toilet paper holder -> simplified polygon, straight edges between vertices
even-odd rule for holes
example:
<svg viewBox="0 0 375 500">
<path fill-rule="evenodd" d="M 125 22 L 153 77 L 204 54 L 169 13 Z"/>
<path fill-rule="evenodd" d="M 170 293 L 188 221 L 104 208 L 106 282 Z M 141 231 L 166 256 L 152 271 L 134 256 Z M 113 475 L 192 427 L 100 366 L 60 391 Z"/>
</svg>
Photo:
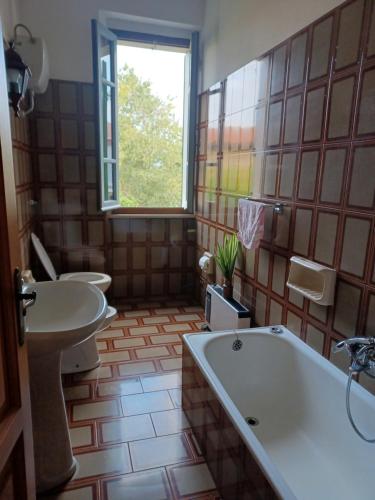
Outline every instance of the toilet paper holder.
<svg viewBox="0 0 375 500">
<path fill-rule="evenodd" d="M 199 266 L 202 272 L 209 275 L 209 274 L 213 274 L 214 267 L 213 265 L 214 259 L 213 255 L 209 252 L 205 251 L 202 256 L 199 260 Z"/>
</svg>

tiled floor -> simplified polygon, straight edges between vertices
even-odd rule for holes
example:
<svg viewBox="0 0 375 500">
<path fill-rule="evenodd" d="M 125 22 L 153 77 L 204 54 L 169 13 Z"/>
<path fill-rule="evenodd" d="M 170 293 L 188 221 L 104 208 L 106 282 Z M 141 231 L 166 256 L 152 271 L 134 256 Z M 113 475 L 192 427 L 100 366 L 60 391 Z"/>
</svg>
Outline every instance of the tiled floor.
<svg viewBox="0 0 375 500">
<path fill-rule="evenodd" d="M 78 471 L 62 492 L 50 497 L 61 500 L 132 500 L 191 499 L 212 500 L 220 498 L 205 462 L 196 446 L 187 420 L 181 408 L 181 337 L 183 333 L 200 331 L 204 317 L 202 308 L 177 301 L 164 303 L 142 304 L 120 312 L 119 316 L 109 329 L 97 335 L 97 341 L 103 365 L 93 371 L 64 377 L 66 404 L 74 453 L 79 465 Z"/>
</svg>

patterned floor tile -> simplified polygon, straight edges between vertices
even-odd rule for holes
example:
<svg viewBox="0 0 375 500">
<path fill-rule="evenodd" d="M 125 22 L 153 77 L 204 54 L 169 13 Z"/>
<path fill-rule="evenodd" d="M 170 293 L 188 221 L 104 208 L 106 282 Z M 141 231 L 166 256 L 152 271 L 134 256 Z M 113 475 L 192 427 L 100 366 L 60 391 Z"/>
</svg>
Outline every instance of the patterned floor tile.
<svg viewBox="0 0 375 500">
<path fill-rule="evenodd" d="M 145 414 L 141 415 L 131 416 L 99 423 L 100 429 L 100 441 L 104 444 L 119 442 L 126 442 L 155 437 L 155 434 L 153 424 L 149 414 Z"/>
<path fill-rule="evenodd" d="M 130 355 L 128 351 L 126 350 L 120 350 L 116 351 L 103 353 L 101 353 L 100 357 L 102 362 L 105 363 L 109 363 L 121 361 L 125 361 L 130 360 Z"/>
<path fill-rule="evenodd" d="M 74 404 L 72 409 L 73 413 L 72 417 L 73 421 L 90 420 L 98 418 L 113 416 L 119 416 L 120 412 L 119 405 L 117 400 L 107 400 L 105 401 L 100 401 L 82 404 Z"/>
<path fill-rule="evenodd" d="M 157 436 L 161 436 L 170 434 L 174 434 L 182 431 L 190 427 L 187 419 L 184 413 L 181 409 L 173 409 L 173 410 L 157 412 L 158 413 L 151 413 L 152 420 Z"/>
<path fill-rule="evenodd" d="M 203 323 L 202 309 L 183 300 L 173 300 L 168 302 L 143 303 L 136 305 L 124 305 L 119 308 L 119 315 L 109 328 L 97 335 L 98 345 L 103 365 L 88 372 L 64 377 L 64 390 L 68 415 L 70 420 L 70 434 L 74 452 L 79 465 L 77 474 L 61 491 L 48 498 L 63 500 L 145 500 L 220 499 L 199 450 L 194 443 L 194 438 L 185 415 L 181 409 L 181 369 L 182 335 L 187 332 L 199 332 Z"/>
<path fill-rule="evenodd" d="M 162 375 L 145 376 L 141 377 L 141 383 L 143 388 L 145 392 L 157 391 L 177 388 L 181 386 L 181 372 L 172 372 L 174 373 L 160 374 Z"/>
<path fill-rule="evenodd" d="M 132 470 L 129 454 L 128 445 L 123 445 L 87 453 L 75 454 L 78 464 L 77 474 L 73 478 L 78 479 L 107 474 L 115 474 L 131 472 Z"/>
<path fill-rule="evenodd" d="M 86 399 L 90 397 L 90 386 L 85 384 L 86 385 L 78 385 L 70 387 L 64 387 L 63 391 L 64 393 L 64 397 L 65 401 L 78 400 L 82 399 Z"/>
<path fill-rule="evenodd" d="M 182 467 L 177 467 L 171 468 L 171 473 L 178 492 L 181 495 L 185 495 L 206 492 L 215 489 L 215 484 L 206 464 L 202 463 L 203 464 L 195 464 Z"/>
<path fill-rule="evenodd" d="M 96 335 L 96 339 L 102 339 L 113 338 L 122 337 L 125 335 L 124 334 L 123 330 L 115 329 L 110 328 L 97 334 Z"/>
<path fill-rule="evenodd" d="M 146 345 L 145 339 L 142 337 L 136 337 L 134 338 L 126 338 L 115 340 L 113 341 L 114 347 L 115 349 L 120 348 L 118 349 L 125 348 L 131 348 L 135 347 L 144 346 Z"/>
<path fill-rule="evenodd" d="M 177 357 L 173 358 L 159 360 L 161 365 L 163 370 L 167 371 L 172 370 L 181 370 L 182 368 L 182 361 L 181 357 Z"/>
<path fill-rule="evenodd" d="M 150 338 L 152 344 L 160 344 L 181 342 L 179 335 L 175 334 L 164 334 L 160 335 L 155 335 Z"/>
<path fill-rule="evenodd" d="M 164 346 L 156 347 L 152 346 L 147 348 L 141 349 L 137 349 L 135 350 L 137 358 L 139 359 L 152 358 L 164 357 L 169 355 L 169 353 L 168 348 Z"/>
<path fill-rule="evenodd" d="M 187 332 L 192 330 L 191 326 L 187 323 L 182 323 L 180 324 L 173 324 L 163 325 L 163 329 L 167 332 Z"/>
<path fill-rule="evenodd" d="M 89 424 L 88 426 L 70 428 L 69 432 L 72 446 L 77 447 L 89 446 L 93 445 L 93 439 L 92 428 Z"/>
<path fill-rule="evenodd" d="M 120 375 L 123 376 L 135 375 L 149 373 L 157 371 L 153 362 L 154 361 L 145 361 L 143 362 L 133 362 L 125 364 L 120 364 L 118 367 Z"/>
<path fill-rule="evenodd" d="M 191 458 L 188 445 L 182 433 L 168 436 L 160 437 L 144 440 L 131 442 L 129 446 L 133 467 L 135 471 L 153 468 L 172 464 L 187 461 Z"/>
<path fill-rule="evenodd" d="M 124 396 L 121 399 L 124 415 L 133 415 L 173 409 L 173 405 L 172 401 L 167 391 L 158 391 L 156 392 L 151 392 L 140 394 Z"/>
<path fill-rule="evenodd" d="M 130 335 L 149 335 L 157 333 L 159 333 L 158 328 L 155 326 L 145 326 L 141 327 L 135 327 L 129 328 L 129 331 Z"/>
<path fill-rule="evenodd" d="M 108 382 L 103 382 L 99 383 L 97 392 L 99 396 L 127 395 L 140 393 L 143 392 L 143 389 L 139 378 L 131 378 L 127 379 Z"/>
<path fill-rule="evenodd" d="M 143 322 L 145 325 L 154 324 L 160 324 L 169 323 L 170 321 L 168 317 L 169 316 L 152 316 L 154 317 L 144 318 L 143 317 Z"/>
<path fill-rule="evenodd" d="M 107 496 L 107 500 L 123 500 L 127 499 L 136 500 L 147 500 L 151 499 L 156 500 L 168 500 L 172 498 L 172 494 L 170 490 L 167 477 L 164 469 L 154 469 L 149 471 L 133 473 L 124 476 L 118 479 L 109 480 L 105 482 L 105 491 Z"/>
</svg>

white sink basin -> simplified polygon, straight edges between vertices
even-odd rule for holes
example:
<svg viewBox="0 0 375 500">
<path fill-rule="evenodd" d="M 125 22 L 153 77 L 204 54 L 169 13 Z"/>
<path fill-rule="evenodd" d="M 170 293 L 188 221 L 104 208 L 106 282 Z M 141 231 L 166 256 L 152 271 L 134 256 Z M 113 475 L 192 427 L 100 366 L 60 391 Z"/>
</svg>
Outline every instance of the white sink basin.
<svg viewBox="0 0 375 500">
<path fill-rule="evenodd" d="M 60 351 L 78 344 L 95 333 L 105 319 L 107 310 L 107 302 L 105 296 L 96 286 L 80 281 L 49 281 L 30 284 L 23 288 L 26 292 L 36 290 L 37 297 L 34 305 L 28 309 L 25 320 L 26 326 L 26 336 L 28 344 L 29 356 L 36 357 L 55 351 Z"/>
<path fill-rule="evenodd" d="M 61 381 L 61 351 L 81 343 L 95 334 L 105 320 L 107 309 L 107 301 L 102 291 L 94 285 L 80 281 L 50 281 L 30 284 L 23 288 L 24 292 L 36 291 L 36 301 L 27 311 L 25 320 L 29 362 L 31 403 L 33 426 L 35 468 L 37 491 L 42 492 L 55 487 L 71 478 L 76 469 L 76 462 L 72 453 Z"/>
</svg>

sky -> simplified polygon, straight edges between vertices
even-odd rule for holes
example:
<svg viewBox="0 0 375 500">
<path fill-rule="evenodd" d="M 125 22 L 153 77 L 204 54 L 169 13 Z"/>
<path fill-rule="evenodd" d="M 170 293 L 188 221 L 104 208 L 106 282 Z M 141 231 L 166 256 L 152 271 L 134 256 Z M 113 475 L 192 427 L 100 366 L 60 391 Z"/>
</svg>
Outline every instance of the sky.
<svg viewBox="0 0 375 500">
<path fill-rule="evenodd" d="M 169 97 L 173 98 L 175 110 L 175 117 L 182 126 L 183 122 L 184 75 L 184 66 L 185 54 L 180 52 L 174 52 L 149 48 L 144 48 L 128 46 L 117 44 L 117 65 L 118 71 L 126 64 L 133 68 L 137 76 L 143 81 L 150 80 L 153 93 L 164 100 Z"/>
</svg>

